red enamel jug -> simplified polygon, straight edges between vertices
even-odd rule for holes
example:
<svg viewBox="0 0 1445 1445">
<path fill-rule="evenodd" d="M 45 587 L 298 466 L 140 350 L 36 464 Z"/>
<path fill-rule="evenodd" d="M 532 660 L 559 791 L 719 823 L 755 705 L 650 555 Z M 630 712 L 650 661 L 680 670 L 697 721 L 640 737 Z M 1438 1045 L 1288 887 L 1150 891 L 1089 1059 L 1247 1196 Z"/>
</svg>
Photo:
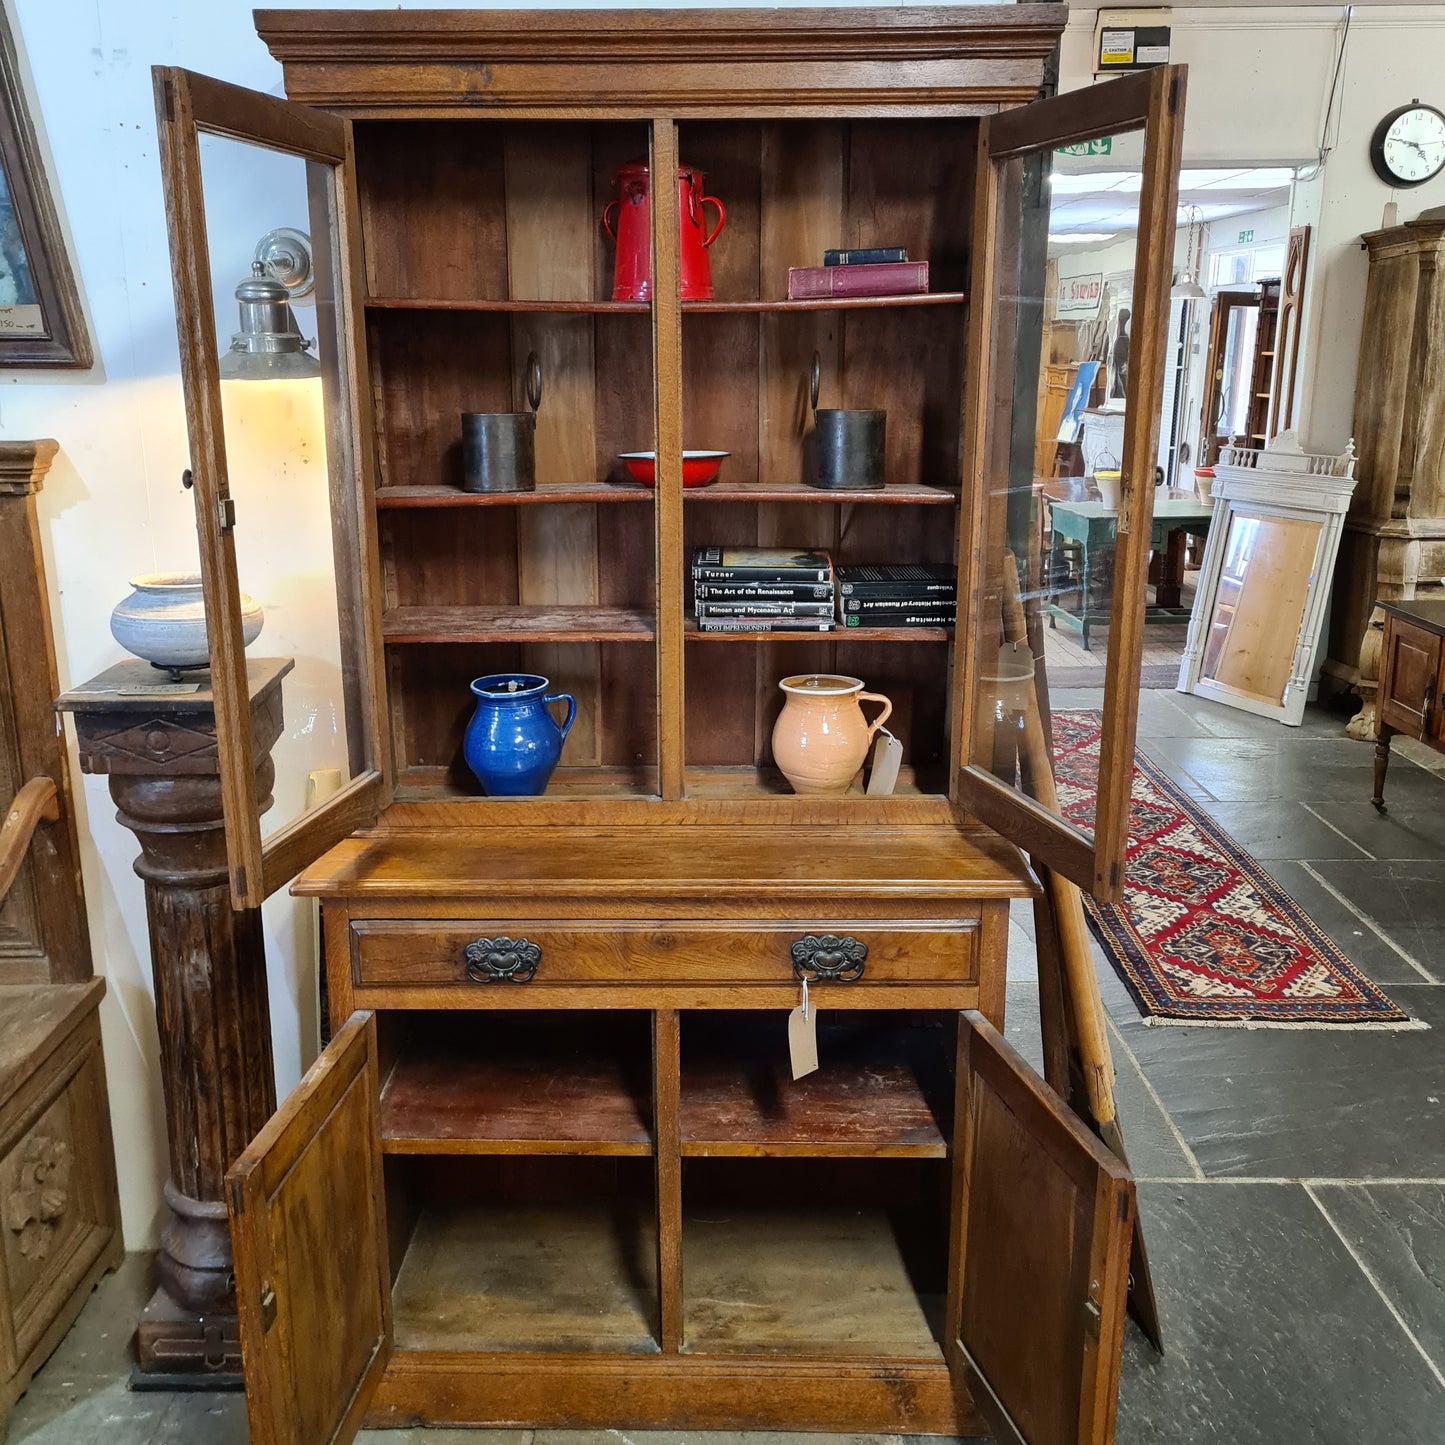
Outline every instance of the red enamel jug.
<svg viewBox="0 0 1445 1445">
<path fill-rule="evenodd" d="M 620 194 L 604 208 L 602 223 L 608 235 L 616 243 L 613 300 L 647 300 L 651 298 L 651 230 L 648 161 L 639 159 L 621 167 L 614 178 Z M 680 219 L 680 294 L 683 299 L 711 299 L 713 294 L 707 250 L 723 228 L 726 209 L 717 198 L 703 195 L 703 174 L 688 165 L 679 165 L 677 173 Z M 717 221 L 710 232 L 705 231 L 704 209 L 709 203 L 717 208 Z"/>
</svg>

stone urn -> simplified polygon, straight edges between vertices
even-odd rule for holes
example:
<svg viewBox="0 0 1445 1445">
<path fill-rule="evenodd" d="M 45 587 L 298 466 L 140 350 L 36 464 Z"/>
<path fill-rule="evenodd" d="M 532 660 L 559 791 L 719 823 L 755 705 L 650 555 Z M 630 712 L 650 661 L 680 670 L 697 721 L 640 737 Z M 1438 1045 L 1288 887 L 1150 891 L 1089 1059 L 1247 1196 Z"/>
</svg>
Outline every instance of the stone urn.
<svg viewBox="0 0 1445 1445">
<path fill-rule="evenodd" d="M 864 763 L 872 738 L 891 713 L 892 702 L 881 694 L 865 692 L 863 681 L 848 676 L 815 674 L 786 677 L 779 684 L 786 701 L 772 732 L 773 758 L 797 794 L 843 796 Z M 861 701 L 877 702 L 883 709 L 871 723 L 863 714 Z"/>
<path fill-rule="evenodd" d="M 210 665 L 205 610 L 201 576 L 195 572 L 143 574 L 130 579 L 132 593 L 113 609 L 110 626 L 113 636 L 122 648 L 160 668 L 173 671 Z M 249 646 L 261 632 L 264 619 L 262 608 L 255 600 L 244 594 L 240 595 L 244 644 Z"/>
</svg>

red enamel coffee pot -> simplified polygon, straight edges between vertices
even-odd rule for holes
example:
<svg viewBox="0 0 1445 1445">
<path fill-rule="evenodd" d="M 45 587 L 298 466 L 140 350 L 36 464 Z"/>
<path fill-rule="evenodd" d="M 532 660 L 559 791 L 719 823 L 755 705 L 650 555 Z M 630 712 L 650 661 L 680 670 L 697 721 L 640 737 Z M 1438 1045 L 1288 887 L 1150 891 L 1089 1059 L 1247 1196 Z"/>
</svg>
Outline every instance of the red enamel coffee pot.
<svg viewBox="0 0 1445 1445">
<path fill-rule="evenodd" d="M 605 207 L 601 223 L 616 247 L 613 300 L 647 300 L 651 298 L 651 230 L 648 161 L 640 159 L 621 166 L 614 178 L 620 194 Z M 717 198 L 703 195 L 703 174 L 688 165 L 679 165 L 677 174 L 680 220 L 680 294 L 683 299 L 711 299 L 713 294 L 707 250 L 723 228 L 726 209 Z M 711 232 L 705 232 L 704 209 L 709 203 L 717 208 L 717 221 Z"/>
</svg>

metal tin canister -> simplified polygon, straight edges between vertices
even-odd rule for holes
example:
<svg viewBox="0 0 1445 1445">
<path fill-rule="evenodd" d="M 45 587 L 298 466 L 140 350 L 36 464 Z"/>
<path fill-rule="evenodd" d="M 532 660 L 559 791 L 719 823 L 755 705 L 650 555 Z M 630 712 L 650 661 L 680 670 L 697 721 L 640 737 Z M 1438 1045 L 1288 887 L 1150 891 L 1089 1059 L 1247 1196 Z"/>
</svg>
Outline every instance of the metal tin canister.
<svg viewBox="0 0 1445 1445">
<path fill-rule="evenodd" d="M 881 410 L 817 409 L 820 379 L 820 356 L 815 352 L 809 380 L 810 401 L 814 419 L 814 428 L 808 439 L 806 480 L 809 485 L 826 490 L 854 491 L 883 489 L 886 478 L 886 412 Z"/>
<path fill-rule="evenodd" d="M 532 409 L 526 412 L 502 413 L 463 413 L 461 419 L 463 450 L 463 490 L 472 493 L 513 493 L 535 491 L 535 465 L 536 410 L 541 400 L 541 374 L 536 355 L 531 354 L 527 364 L 527 398 Z"/>
</svg>

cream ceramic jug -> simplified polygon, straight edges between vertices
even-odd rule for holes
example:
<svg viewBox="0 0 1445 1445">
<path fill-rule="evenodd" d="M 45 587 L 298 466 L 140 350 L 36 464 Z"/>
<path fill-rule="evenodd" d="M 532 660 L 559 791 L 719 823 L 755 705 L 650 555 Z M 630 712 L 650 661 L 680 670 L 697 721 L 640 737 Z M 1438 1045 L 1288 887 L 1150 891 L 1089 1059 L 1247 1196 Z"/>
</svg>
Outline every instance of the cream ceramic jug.
<svg viewBox="0 0 1445 1445">
<path fill-rule="evenodd" d="M 880 694 L 865 692 L 862 680 L 840 675 L 809 674 L 786 677 L 779 684 L 786 701 L 772 732 L 773 758 L 797 794 L 806 795 L 843 795 L 863 764 L 873 735 L 893 711 L 891 701 Z M 860 705 L 862 699 L 880 703 L 883 711 L 869 724 Z"/>
</svg>

